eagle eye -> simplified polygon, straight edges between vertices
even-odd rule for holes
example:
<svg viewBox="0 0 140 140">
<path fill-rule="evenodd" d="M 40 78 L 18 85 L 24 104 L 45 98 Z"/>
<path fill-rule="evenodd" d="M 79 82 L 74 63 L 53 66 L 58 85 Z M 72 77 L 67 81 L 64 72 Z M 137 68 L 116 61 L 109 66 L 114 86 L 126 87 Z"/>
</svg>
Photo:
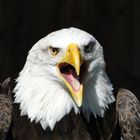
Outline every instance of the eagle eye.
<svg viewBox="0 0 140 140">
<path fill-rule="evenodd" d="M 58 54 L 59 50 L 59 48 L 50 47 L 49 49 L 51 54 L 51 55 L 56 56 Z"/>
<path fill-rule="evenodd" d="M 92 42 L 88 42 L 90 43 L 85 46 L 84 47 L 84 52 L 88 53 L 92 52 L 96 43 L 95 41 L 90 41 Z"/>
</svg>

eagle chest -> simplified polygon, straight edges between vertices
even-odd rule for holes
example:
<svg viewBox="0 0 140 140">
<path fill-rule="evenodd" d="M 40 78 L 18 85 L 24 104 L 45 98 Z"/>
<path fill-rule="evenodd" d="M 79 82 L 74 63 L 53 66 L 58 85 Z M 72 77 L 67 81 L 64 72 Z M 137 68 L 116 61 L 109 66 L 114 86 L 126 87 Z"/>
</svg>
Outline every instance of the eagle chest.
<svg viewBox="0 0 140 140">
<path fill-rule="evenodd" d="M 56 125 L 52 131 L 48 128 L 45 130 L 44 131 L 39 123 L 31 122 L 30 121 L 27 117 L 27 116 L 22 117 L 20 116 L 19 105 L 15 105 L 14 107 L 13 116 L 13 136 L 14 140 L 53 140 L 91 140 L 91 136 L 86 123 L 82 116 L 80 115 L 74 115 L 76 114 L 72 111 L 67 115 L 60 120 Z"/>
</svg>

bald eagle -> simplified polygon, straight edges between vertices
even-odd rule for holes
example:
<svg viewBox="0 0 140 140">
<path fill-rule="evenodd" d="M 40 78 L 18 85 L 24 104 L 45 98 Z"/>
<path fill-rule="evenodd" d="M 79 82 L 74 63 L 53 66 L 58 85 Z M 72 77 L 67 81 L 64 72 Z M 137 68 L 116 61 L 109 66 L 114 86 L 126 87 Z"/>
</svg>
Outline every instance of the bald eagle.
<svg viewBox="0 0 140 140">
<path fill-rule="evenodd" d="M 40 40 L 33 46 L 29 52 L 24 66 L 16 80 L 16 85 L 13 90 L 13 107 L 14 105 L 13 114 L 13 120 L 12 124 L 13 138 L 15 140 L 76 140 L 83 140 L 102 139 L 106 140 L 112 138 L 117 125 L 117 115 L 116 110 L 112 107 L 115 103 L 115 98 L 113 94 L 113 87 L 105 71 L 105 65 L 102 46 L 99 43 L 93 36 L 86 32 L 76 28 L 69 28 L 53 32 Z M 120 139 L 120 137 L 115 136 L 115 139 Z"/>
</svg>

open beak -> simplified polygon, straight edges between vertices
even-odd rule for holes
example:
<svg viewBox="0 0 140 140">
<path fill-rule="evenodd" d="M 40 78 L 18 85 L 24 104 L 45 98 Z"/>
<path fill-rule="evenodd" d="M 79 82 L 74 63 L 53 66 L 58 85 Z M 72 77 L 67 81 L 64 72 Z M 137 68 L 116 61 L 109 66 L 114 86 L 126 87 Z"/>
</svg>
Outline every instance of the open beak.
<svg viewBox="0 0 140 140">
<path fill-rule="evenodd" d="M 58 65 L 59 73 L 60 73 L 60 77 L 64 82 L 68 90 L 70 91 L 71 95 L 73 98 L 78 107 L 80 107 L 82 103 L 83 91 L 83 85 L 80 80 L 80 70 L 82 62 L 80 51 L 78 45 L 74 44 L 70 44 L 67 49 L 66 53 L 61 61 Z"/>
</svg>

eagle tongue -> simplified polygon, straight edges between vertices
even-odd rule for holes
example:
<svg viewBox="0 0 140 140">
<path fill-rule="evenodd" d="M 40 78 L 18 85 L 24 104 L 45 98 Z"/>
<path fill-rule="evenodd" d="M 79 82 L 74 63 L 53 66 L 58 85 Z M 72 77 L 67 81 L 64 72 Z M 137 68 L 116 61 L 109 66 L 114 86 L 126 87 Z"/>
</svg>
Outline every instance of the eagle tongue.
<svg viewBox="0 0 140 140">
<path fill-rule="evenodd" d="M 69 72 L 70 73 L 67 73 L 63 74 L 64 77 L 71 86 L 76 93 L 77 90 L 78 92 L 80 88 L 79 75 L 78 77 L 75 71 L 70 69 Z"/>
<path fill-rule="evenodd" d="M 76 71 L 70 69 L 69 72 L 70 70 L 70 75 L 72 82 L 73 83 L 70 83 L 74 91 L 78 91 L 80 88 L 79 76 L 77 76 Z"/>
</svg>

